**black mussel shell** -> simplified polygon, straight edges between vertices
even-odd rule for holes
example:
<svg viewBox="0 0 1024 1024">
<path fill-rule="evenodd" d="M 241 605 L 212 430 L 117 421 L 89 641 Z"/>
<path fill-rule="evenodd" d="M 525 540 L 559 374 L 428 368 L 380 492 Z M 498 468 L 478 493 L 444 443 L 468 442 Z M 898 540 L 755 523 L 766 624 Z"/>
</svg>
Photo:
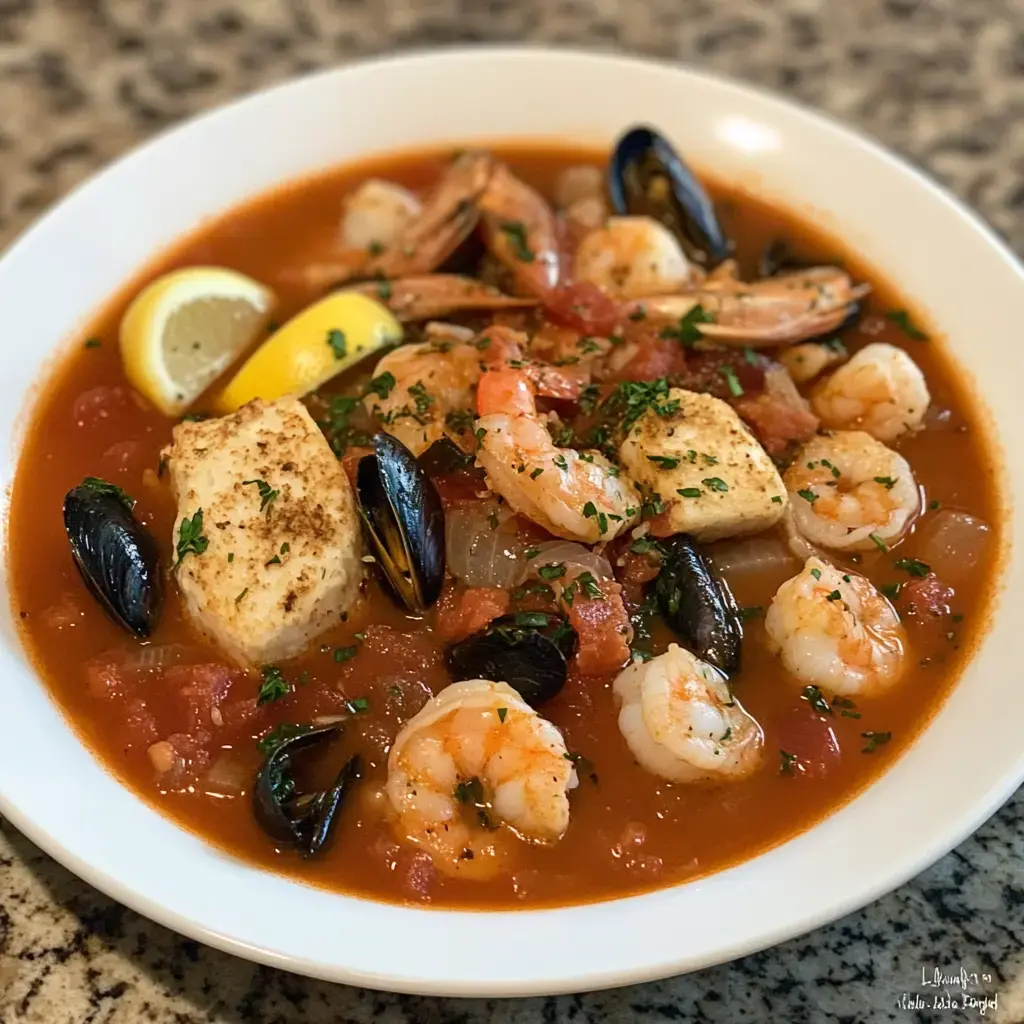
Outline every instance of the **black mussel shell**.
<svg viewBox="0 0 1024 1024">
<path fill-rule="evenodd" d="M 444 435 L 423 452 L 419 460 L 425 471 L 431 476 L 447 476 L 472 469 L 475 464 L 475 455 L 464 452 L 449 435 Z"/>
<path fill-rule="evenodd" d="M 363 457 L 357 468 L 356 499 L 371 546 L 383 574 L 398 598 L 412 613 L 421 614 L 438 599 L 444 580 L 445 560 L 445 530 L 443 506 L 436 487 L 410 450 L 390 434 L 380 432 L 373 438 L 374 454 Z"/>
<path fill-rule="evenodd" d="M 63 507 L 64 526 L 75 562 L 85 583 L 112 620 L 138 637 L 148 637 L 158 620 L 163 591 L 157 542 L 132 513 L 133 501 L 117 487 L 96 478 L 88 478 L 85 482 L 69 491 L 65 497 Z"/>
<path fill-rule="evenodd" d="M 787 242 L 783 239 L 775 239 L 767 244 L 761 254 L 758 265 L 758 278 L 768 278 L 780 274 L 808 268 L 814 264 L 794 256 Z"/>
<path fill-rule="evenodd" d="M 276 841 L 297 847 L 304 856 L 312 856 L 321 850 L 329 837 L 344 799 L 362 771 L 360 759 L 357 754 L 346 761 L 329 787 L 323 790 L 306 793 L 298 792 L 293 775 L 292 757 L 306 749 L 331 742 L 341 734 L 341 728 L 338 724 L 324 727 L 307 729 L 285 738 L 272 749 L 258 773 L 253 790 L 253 806 L 258 825 Z"/>
<path fill-rule="evenodd" d="M 617 142 L 608 167 L 608 187 L 613 210 L 620 215 L 648 215 L 661 222 L 677 237 L 690 258 L 705 267 L 714 267 L 730 256 L 732 247 L 720 226 L 712 203 L 699 181 L 668 141 L 650 127 L 636 127 L 626 132 Z"/>
<path fill-rule="evenodd" d="M 700 658 L 731 676 L 739 669 L 743 632 L 739 612 L 732 594 L 723 580 L 716 575 L 709 561 L 699 550 L 693 537 L 682 534 L 662 543 L 668 550 L 660 572 L 653 585 L 659 608 L 668 625 L 677 633 L 684 645 Z"/>
<path fill-rule="evenodd" d="M 536 707 L 557 695 L 566 683 L 568 661 L 573 652 L 575 634 L 562 617 L 540 612 L 529 612 L 504 616 L 495 620 L 482 631 L 450 647 L 447 656 L 447 664 L 453 680 L 482 679 L 505 682 L 516 690 L 530 706 Z"/>
</svg>

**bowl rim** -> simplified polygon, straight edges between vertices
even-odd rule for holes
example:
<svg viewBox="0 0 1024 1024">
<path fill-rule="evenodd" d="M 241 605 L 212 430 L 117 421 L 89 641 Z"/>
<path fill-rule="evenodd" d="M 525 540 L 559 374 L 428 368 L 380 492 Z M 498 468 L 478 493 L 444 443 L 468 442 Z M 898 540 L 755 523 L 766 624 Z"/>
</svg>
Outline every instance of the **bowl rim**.
<svg viewBox="0 0 1024 1024">
<path fill-rule="evenodd" d="M 1014 773 L 1005 774 L 973 801 L 972 810 L 944 826 L 900 860 L 897 867 L 872 884 L 856 887 L 793 922 L 761 928 L 744 940 L 718 949 L 699 962 L 670 957 L 623 969 L 577 970 L 564 977 L 505 981 L 422 977 L 397 971 L 383 973 L 352 969 L 339 962 L 288 954 L 212 928 L 131 887 L 62 844 L 0 789 L 0 813 L 41 849 L 91 885 L 148 918 L 223 951 L 272 966 L 318 978 L 380 989 L 435 995 L 477 996 L 550 994 L 607 988 L 650 980 L 731 960 L 812 930 L 868 904 L 907 881 L 965 839 L 1007 800 L 1024 778 L 1024 755 L 1019 757 Z M 862 132 L 806 105 L 724 75 L 665 60 L 617 55 L 599 51 L 532 46 L 487 45 L 411 51 L 357 61 L 290 80 L 247 94 L 167 129 L 124 154 L 75 187 L 0 252 L 0 287 L 4 271 L 43 230 L 62 215 L 68 206 L 82 203 L 108 175 L 123 174 L 156 151 L 202 126 L 230 120 L 242 106 L 291 92 L 334 86 L 373 68 L 389 72 L 420 65 L 454 74 L 460 61 L 531 61 L 600 63 L 612 74 L 658 68 L 694 86 L 710 83 L 742 104 L 753 100 L 776 115 L 796 115 L 816 130 L 844 138 L 885 166 L 887 173 L 905 176 L 974 232 L 1020 283 L 1024 282 L 1024 269 L 1016 256 L 981 217 L 924 172 Z M 539 928 L 554 927 L 551 917 L 575 914 L 585 922 L 595 908 L 652 902 L 678 889 L 703 886 L 704 878 L 689 884 L 604 903 L 511 912 L 515 917 L 537 919 Z M 369 906 L 450 919 L 512 916 L 507 912 L 435 911 L 356 900 Z M 739 874 L 790 845 L 786 844 L 709 878 Z M 796 843 L 835 820 L 835 814 L 789 842 Z M 1005 535 L 1008 544 L 1013 523 L 1007 510 Z M 894 763 L 880 778 L 887 778 L 897 769 Z M 2 518 L 6 545 L 7 513 Z M 910 746 L 921 743 L 922 732 Z"/>
</svg>

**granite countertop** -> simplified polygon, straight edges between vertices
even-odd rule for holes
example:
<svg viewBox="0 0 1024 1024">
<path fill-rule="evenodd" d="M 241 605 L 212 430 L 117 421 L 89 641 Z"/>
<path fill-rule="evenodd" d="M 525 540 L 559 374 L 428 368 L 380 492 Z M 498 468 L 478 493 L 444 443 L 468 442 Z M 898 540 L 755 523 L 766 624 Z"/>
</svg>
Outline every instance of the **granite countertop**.
<svg viewBox="0 0 1024 1024">
<path fill-rule="evenodd" d="M 713 68 L 800 98 L 872 133 L 934 174 L 975 207 L 1022 252 L 1024 239 L 1024 0 L 859 0 L 843 4 L 819 0 L 275 0 L 0 0 L 0 248 L 71 186 L 137 142 L 192 113 L 289 76 L 375 53 L 471 41 L 538 41 L 651 54 Z M 978 987 L 999 1001 L 984 1020 L 1024 1021 L 1024 799 L 1019 794 L 977 833 L 922 876 L 861 912 L 762 954 L 674 980 L 603 993 L 516 1002 L 436 1000 L 393 996 L 319 983 L 247 963 L 175 935 L 107 899 L 46 857 L 4 822 L 0 831 L 0 1022 L 289 1024 L 339 1022 L 534 1022 L 571 1021 L 848 1022 L 982 1020 L 981 1009 L 915 1009 L 932 1001 L 934 971 L 984 974 Z"/>
</svg>

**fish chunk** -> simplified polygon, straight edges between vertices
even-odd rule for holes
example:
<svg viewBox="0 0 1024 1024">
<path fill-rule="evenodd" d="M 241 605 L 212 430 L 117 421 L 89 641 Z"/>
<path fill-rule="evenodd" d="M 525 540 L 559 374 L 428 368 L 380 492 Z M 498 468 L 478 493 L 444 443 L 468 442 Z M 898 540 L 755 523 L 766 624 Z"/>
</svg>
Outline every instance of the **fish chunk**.
<svg viewBox="0 0 1024 1024">
<path fill-rule="evenodd" d="M 656 537 L 688 533 L 703 541 L 759 532 L 779 522 L 788 504 L 787 493 L 774 463 L 728 404 L 709 395 L 672 387 L 666 404 L 678 403 L 674 410 L 664 417 L 649 409 L 637 420 L 619 448 L 623 468 L 644 496 L 658 495 L 664 510 L 654 517 L 651 528 Z"/>
<path fill-rule="evenodd" d="M 298 654 L 358 601 L 362 576 L 362 537 L 354 496 L 348 478 L 306 408 L 296 399 L 273 402 L 254 400 L 226 417 L 175 426 L 172 444 L 163 451 L 178 509 L 173 536 L 178 558 L 174 572 L 189 616 L 198 630 L 238 664 L 260 666 Z M 201 538 L 190 546 L 186 542 L 193 533 Z"/>
</svg>

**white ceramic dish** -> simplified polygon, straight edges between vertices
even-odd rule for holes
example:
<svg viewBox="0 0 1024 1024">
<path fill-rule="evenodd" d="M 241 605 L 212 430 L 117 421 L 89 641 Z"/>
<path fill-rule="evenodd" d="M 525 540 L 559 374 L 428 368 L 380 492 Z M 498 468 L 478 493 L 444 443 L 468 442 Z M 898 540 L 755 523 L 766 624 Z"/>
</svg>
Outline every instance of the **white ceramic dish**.
<svg viewBox="0 0 1024 1024">
<path fill-rule="evenodd" d="M 379 150 L 451 140 L 541 136 L 609 140 L 626 125 L 641 120 L 661 126 L 694 162 L 795 206 L 811 206 L 928 311 L 983 394 L 1001 438 L 1024 437 L 1024 406 L 1019 399 L 1020 356 L 1014 341 L 1024 320 L 1024 276 L 1012 256 L 974 216 L 920 175 L 873 144 L 813 114 L 744 87 L 677 68 L 604 56 L 529 50 L 451 51 L 358 65 L 267 91 L 187 124 L 120 161 L 55 208 L 0 260 L 0 303 L 6 327 L 0 381 L 0 474 L 9 485 L 19 444 L 20 416 L 47 362 L 77 325 L 154 254 L 209 215 L 304 172 Z M 172 825 L 112 779 L 79 743 L 31 672 L 7 615 L 0 640 L 5 729 L 0 751 L 0 811 L 54 857 L 103 891 L 166 926 L 239 955 L 310 975 L 378 988 L 451 995 L 548 993 L 616 985 L 687 971 L 763 948 L 840 916 L 876 898 L 926 867 L 980 824 L 1024 779 L 1024 688 L 1019 683 L 1017 627 L 1024 609 L 1021 559 L 1007 558 L 1001 607 L 986 642 L 948 702 L 908 753 L 876 784 L 812 831 L 738 867 L 694 883 L 630 899 L 566 909 L 507 913 L 442 912 L 386 905 L 325 893 L 239 863 Z M 1005 468 L 1007 492 L 1024 490 L 1024 462 L 1017 456 Z M 1012 512 L 1010 539 L 1021 539 L 1022 512 Z"/>
</svg>

